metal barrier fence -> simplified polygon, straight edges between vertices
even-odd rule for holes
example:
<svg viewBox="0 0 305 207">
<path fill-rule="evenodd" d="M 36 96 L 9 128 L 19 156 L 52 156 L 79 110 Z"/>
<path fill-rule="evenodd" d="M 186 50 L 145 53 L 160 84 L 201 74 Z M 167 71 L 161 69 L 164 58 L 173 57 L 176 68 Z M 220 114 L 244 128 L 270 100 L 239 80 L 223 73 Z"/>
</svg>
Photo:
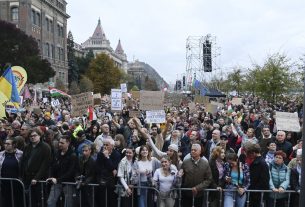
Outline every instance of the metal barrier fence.
<svg viewBox="0 0 305 207">
<path fill-rule="evenodd" d="M 96 197 L 101 189 L 104 189 L 105 197 L 103 206 L 108 207 L 123 207 L 131 207 L 138 206 L 134 203 L 138 201 L 140 195 L 147 191 L 152 195 L 148 201 L 148 202 L 155 203 L 157 207 L 159 207 L 160 198 L 162 193 L 157 189 L 153 187 L 143 186 L 132 186 L 132 193 L 130 197 L 125 196 L 123 186 L 117 185 L 114 191 L 112 187 L 110 193 L 107 186 L 99 184 L 80 185 L 80 183 L 67 182 L 55 185 L 50 185 L 45 181 L 39 181 L 37 184 L 26 189 L 22 181 L 17 179 L 4 178 L 0 178 L 0 206 L 6 206 L 1 204 L 1 200 L 5 200 L 10 203 L 9 206 L 16 207 L 22 206 L 25 207 L 35 207 L 39 202 L 42 207 L 51 205 L 52 198 L 51 195 L 54 196 L 55 207 L 57 202 L 61 202 L 61 206 L 92 207 L 98 206 L 96 202 Z M 216 189 L 205 189 L 199 197 L 202 200 L 200 204 L 196 203 L 198 199 L 198 196 L 195 197 L 191 192 L 192 188 L 177 188 L 168 193 L 169 198 L 174 199 L 174 207 L 186 207 L 181 204 L 187 199 L 186 194 L 192 195 L 188 198 L 190 202 L 187 207 L 192 207 L 199 206 L 203 207 L 214 206 L 223 206 L 226 192 L 236 192 L 236 189 L 224 189 L 220 191 Z M 273 207 L 277 206 L 278 197 L 279 193 L 275 193 L 270 190 L 247 190 L 245 193 L 245 207 L 250 207 L 250 199 L 252 194 L 255 192 L 259 199 L 255 201 L 258 206 L 264 207 L 266 200 L 273 200 Z M 295 204 L 290 202 L 293 195 L 294 196 L 298 196 L 297 192 L 289 190 L 285 191 L 287 195 L 285 201 L 286 207 L 297 207 Z M 107 203 L 108 196 L 113 196 L 116 192 L 117 197 L 116 199 L 117 203 Z M 8 201 L 8 197 L 1 199 L 1 195 L 7 195 L 8 191 L 10 191 L 10 197 Z M 236 193 L 233 193 L 232 202 L 233 200 L 233 207 L 236 202 Z M 270 193 L 275 194 L 273 199 L 267 198 Z M 17 203 L 16 196 L 20 196 L 17 199 L 22 199 L 22 202 Z M 210 199 L 216 195 L 216 202 Z M 90 204 L 84 204 L 85 199 Z M 17 195 L 16 187 L 20 190 Z M 82 187 L 78 190 L 75 189 L 80 186 Z M 68 191 L 64 189 L 71 189 Z M 62 195 L 64 191 L 64 197 Z"/>
</svg>

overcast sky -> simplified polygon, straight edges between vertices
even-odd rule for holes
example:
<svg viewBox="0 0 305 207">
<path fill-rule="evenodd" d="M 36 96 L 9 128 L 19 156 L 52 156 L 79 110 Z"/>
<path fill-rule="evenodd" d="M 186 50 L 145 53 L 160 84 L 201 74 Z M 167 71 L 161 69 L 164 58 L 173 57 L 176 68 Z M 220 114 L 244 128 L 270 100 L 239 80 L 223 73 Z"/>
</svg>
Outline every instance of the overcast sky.
<svg viewBox="0 0 305 207">
<path fill-rule="evenodd" d="M 177 77 L 181 77 L 186 70 L 186 39 L 190 36 L 203 36 L 210 34 L 216 37 L 216 46 L 220 48 L 216 60 L 217 68 L 216 73 L 222 70 L 224 74 L 232 70 L 235 66 L 248 67 L 254 62 L 260 64 L 265 60 L 268 55 L 277 52 L 283 53 L 295 61 L 305 52 L 305 0 L 258 0 L 254 1 L 242 0 L 123 0 L 90 0 L 86 1 L 80 0 L 67 1 L 67 13 L 71 16 L 68 22 L 68 30 L 72 31 L 75 42 L 82 43 L 92 35 L 97 24 L 99 17 L 106 36 L 110 41 L 112 47 L 114 50 L 120 38 L 129 62 L 137 59 L 151 65 L 168 82 L 174 82 Z"/>
</svg>

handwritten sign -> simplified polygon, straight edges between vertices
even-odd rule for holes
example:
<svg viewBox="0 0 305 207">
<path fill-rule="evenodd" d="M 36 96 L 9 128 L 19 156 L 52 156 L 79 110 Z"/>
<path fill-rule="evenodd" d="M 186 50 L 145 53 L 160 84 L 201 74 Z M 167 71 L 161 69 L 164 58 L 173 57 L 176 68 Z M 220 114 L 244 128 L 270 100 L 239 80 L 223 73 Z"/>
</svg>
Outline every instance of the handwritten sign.
<svg viewBox="0 0 305 207">
<path fill-rule="evenodd" d="M 127 93 L 127 84 L 126 83 L 122 83 L 121 85 L 120 83 L 121 89 L 122 94 L 123 93 Z"/>
<path fill-rule="evenodd" d="M 207 105 L 205 111 L 213 114 L 216 113 L 217 113 L 218 106 L 210 103 L 208 104 Z"/>
<path fill-rule="evenodd" d="M 136 117 L 140 118 L 141 116 L 141 112 L 139 111 L 132 110 L 130 111 L 129 112 L 129 117 L 131 118 Z"/>
<path fill-rule="evenodd" d="M 140 109 L 143 110 L 160 110 L 164 109 L 164 92 L 160 91 L 140 91 Z"/>
<path fill-rule="evenodd" d="M 72 116 L 76 117 L 78 116 L 82 116 L 83 114 L 87 114 L 87 112 L 88 108 L 93 106 L 93 96 L 91 92 L 88 92 L 79 94 L 75 95 L 72 95 L 71 98 L 72 110 L 71 112 Z"/>
<path fill-rule="evenodd" d="M 122 110 L 122 93 L 120 89 L 111 89 L 111 110 L 114 111 L 118 111 Z"/>
<path fill-rule="evenodd" d="M 156 110 L 152 111 L 146 111 L 146 122 L 149 123 L 164 123 L 165 121 L 165 111 L 163 110 Z"/>
<path fill-rule="evenodd" d="M 276 124 L 277 130 L 289 131 L 296 132 L 300 132 L 300 125 L 298 115 L 297 113 L 279 112 L 277 110 L 276 115 Z"/>
</svg>

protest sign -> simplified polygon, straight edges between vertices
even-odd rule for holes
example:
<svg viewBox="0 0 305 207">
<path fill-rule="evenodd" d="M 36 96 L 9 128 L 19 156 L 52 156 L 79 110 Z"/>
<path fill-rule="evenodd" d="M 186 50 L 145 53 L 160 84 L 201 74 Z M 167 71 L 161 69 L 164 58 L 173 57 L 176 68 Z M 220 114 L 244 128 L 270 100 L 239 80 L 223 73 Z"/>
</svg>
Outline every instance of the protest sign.
<svg viewBox="0 0 305 207">
<path fill-rule="evenodd" d="M 175 93 L 165 93 L 165 99 L 164 97 L 165 105 L 170 106 L 180 106 L 181 102 L 183 98 L 183 94 Z"/>
<path fill-rule="evenodd" d="M 276 124 L 277 130 L 289 131 L 296 132 L 300 132 L 300 125 L 298 115 L 297 113 L 282 112 L 278 112 L 277 110 L 276 115 Z"/>
<path fill-rule="evenodd" d="M 224 104 L 222 103 L 217 102 L 213 101 L 211 101 L 211 104 L 216 105 L 221 108 L 225 107 L 224 106 Z"/>
<path fill-rule="evenodd" d="M 206 107 L 205 111 L 213 114 L 218 112 L 217 111 L 218 106 L 210 103 L 206 105 Z"/>
<path fill-rule="evenodd" d="M 134 99 L 140 99 L 140 91 L 130 91 L 131 97 Z"/>
<path fill-rule="evenodd" d="M 51 102 L 51 106 L 54 107 L 56 107 L 60 105 L 60 103 L 58 99 L 53 99 Z"/>
<path fill-rule="evenodd" d="M 243 105 L 242 100 L 242 98 L 233 98 L 231 102 L 233 106 L 234 105 Z"/>
<path fill-rule="evenodd" d="M 102 101 L 102 98 L 100 93 L 96 93 L 98 94 L 93 94 L 94 105 L 100 105 Z"/>
<path fill-rule="evenodd" d="M 189 103 L 188 104 L 188 108 L 189 106 L 190 113 L 196 113 L 196 104 L 193 102 Z"/>
<path fill-rule="evenodd" d="M 160 110 L 164 109 L 164 92 L 160 91 L 140 91 L 140 109 L 143 110 Z"/>
<path fill-rule="evenodd" d="M 196 103 L 205 104 L 205 105 L 209 103 L 209 97 L 205 96 L 202 96 L 196 95 L 194 99 L 195 104 Z"/>
<path fill-rule="evenodd" d="M 48 98 L 44 97 L 43 99 L 43 103 L 47 103 L 48 102 Z"/>
<path fill-rule="evenodd" d="M 111 110 L 114 111 L 118 111 L 122 110 L 122 93 L 120 89 L 111 89 Z"/>
<path fill-rule="evenodd" d="M 126 83 L 122 83 L 121 85 L 120 83 L 121 89 L 122 94 L 123 93 L 127 93 L 127 84 Z"/>
<path fill-rule="evenodd" d="M 72 110 L 71 112 L 72 116 L 76 117 L 79 116 L 83 116 L 83 114 L 87 114 L 88 112 L 88 108 L 93 106 L 93 96 L 91 92 L 88 92 L 79 94 L 75 95 L 72 95 L 71 98 Z"/>
<path fill-rule="evenodd" d="M 165 116 L 166 118 L 165 111 L 163 110 L 156 110 L 152 111 L 146 111 L 146 122 L 149 123 L 164 123 L 165 121 Z"/>
<path fill-rule="evenodd" d="M 140 111 L 136 111 L 133 110 L 129 111 L 129 117 L 131 118 L 136 117 L 140 118 L 141 116 L 141 112 Z"/>
</svg>

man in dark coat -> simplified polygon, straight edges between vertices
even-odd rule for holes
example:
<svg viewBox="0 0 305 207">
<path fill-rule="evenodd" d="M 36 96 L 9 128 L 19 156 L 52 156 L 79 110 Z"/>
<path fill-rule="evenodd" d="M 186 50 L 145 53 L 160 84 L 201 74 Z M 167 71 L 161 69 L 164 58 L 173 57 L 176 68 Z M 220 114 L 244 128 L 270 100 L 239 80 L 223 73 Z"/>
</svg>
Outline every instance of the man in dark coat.
<svg viewBox="0 0 305 207">
<path fill-rule="evenodd" d="M 257 144 L 252 144 L 247 147 L 246 152 L 247 152 L 247 156 L 254 159 L 254 160 L 250 166 L 250 185 L 249 190 L 269 190 L 269 181 L 270 177 L 269 172 L 269 168 L 263 157 L 262 157 L 260 153 L 261 149 L 259 145 Z M 258 207 L 262 206 L 260 202 L 263 202 L 264 198 L 261 198 L 261 193 L 251 193 L 250 196 L 250 206 L 253 207 Z"/>
</svg>

